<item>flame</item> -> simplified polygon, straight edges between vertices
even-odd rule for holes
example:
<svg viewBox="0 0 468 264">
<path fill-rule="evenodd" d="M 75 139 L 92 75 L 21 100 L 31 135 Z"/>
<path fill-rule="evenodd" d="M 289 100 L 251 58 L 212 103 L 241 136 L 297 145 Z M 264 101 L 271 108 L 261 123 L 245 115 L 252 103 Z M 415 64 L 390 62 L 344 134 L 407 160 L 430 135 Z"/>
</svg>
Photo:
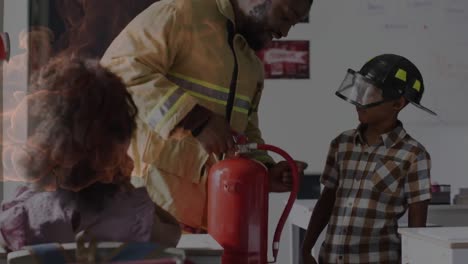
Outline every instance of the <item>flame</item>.
<svg viewBox="0 0 468 264">
<path fill-rule="evenodd" d="M 80 190 L 96 182 L 113 183 L 129 181 L 129 177 L 133 167 L 133 161 L 126 154 L 134 124 L 136 109 L 123 83 L 114 75 L 102 68 L 96 60 L 73 58 L 58 55 L 29 79 L 29 91 L 16 97 L 16 106 L 2 114 L 4 137 L 2 144 L 3 172 L 1 180 L 31 182 L 46 190 L 54 190 L 58 187 L 75 191 Z"/>
<path fill-rule="evenodd" d="M 56 0 L 56 6 L 57 12 L 61 17 L 66 29 L 64 34 L 60 37 L 57 44 L 59 51 L 71 54 L 78 54 L 100 58 L 104 53 L 111 43 L 132 19 L 152 4 L 160 0 L 121 0 L 117 1 L 113 0 Z"/>
</svg>

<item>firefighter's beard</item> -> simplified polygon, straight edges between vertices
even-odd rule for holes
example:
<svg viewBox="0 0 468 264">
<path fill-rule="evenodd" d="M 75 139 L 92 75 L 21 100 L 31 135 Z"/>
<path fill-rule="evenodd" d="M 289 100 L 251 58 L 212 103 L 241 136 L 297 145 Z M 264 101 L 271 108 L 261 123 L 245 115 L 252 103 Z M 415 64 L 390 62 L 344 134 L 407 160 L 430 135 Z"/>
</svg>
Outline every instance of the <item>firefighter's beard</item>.
<svg viewBox="0 0 468 264">
<path fill-rule="evenodd" d="M 271 5 L 271 0 L 267 0 L 262 3 L 252 8 L 246 16 L 244 13 L 242 21 L 244 21 L 243 25 L 239 29 L 239 33 L 244 36 L 246 40 L 249 45 L 253 50 L 258 51 L 262 49 L 268 45 L 272 40 L 272 30 L 268 30 L 268 11 Z"/>
</svg>

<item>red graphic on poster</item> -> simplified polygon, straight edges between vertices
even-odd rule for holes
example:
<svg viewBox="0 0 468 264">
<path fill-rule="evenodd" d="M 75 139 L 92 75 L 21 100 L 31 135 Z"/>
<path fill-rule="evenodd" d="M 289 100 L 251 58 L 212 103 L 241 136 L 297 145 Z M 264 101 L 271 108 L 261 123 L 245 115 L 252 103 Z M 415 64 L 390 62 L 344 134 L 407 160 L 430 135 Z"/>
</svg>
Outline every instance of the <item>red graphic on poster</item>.
<svg viewBox="0 0 468 264">
<path fill-rule="evenodd" d="M 266 48 L 258 53 L 259 58 L 263 61 L 265 72 L 265 79 L 309 79 L 309 41 L 274 41 Z"/>
</svg>

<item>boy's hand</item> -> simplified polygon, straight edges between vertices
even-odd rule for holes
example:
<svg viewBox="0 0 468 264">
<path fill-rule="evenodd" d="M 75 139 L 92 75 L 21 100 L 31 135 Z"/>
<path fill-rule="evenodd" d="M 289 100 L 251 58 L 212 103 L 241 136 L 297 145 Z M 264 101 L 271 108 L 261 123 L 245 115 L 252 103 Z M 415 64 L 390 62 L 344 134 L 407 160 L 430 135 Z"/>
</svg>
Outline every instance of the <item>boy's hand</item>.
<svg viewBox="0 0 468 264">
<path fill-rule="evenodd" d="M 317 264 L 317 262 L 313 256 L 312 256 L 310 252 L 303 252 L 302 254 L 303 260 L 303 264 Z"/>
</svg>

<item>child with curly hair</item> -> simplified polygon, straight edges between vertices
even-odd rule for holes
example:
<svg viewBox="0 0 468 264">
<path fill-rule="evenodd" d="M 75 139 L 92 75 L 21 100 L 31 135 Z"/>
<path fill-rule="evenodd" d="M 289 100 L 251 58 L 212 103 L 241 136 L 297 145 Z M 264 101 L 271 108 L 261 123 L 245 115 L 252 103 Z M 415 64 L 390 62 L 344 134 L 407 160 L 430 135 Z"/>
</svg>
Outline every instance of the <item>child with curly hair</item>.
<svg viewBox="0 0 468 264">
<path fill-rule="evenodd" d="M 180 230 L 176 220 L 152 201 L 144 188 L 133 188 L 130 183 L 130 174 L 133 167 L 133 162 L 126 153 L 132 134 L 136 127 L 135 119 L 137 108 L 120 79 L 99 65 L 96 60 L 60 56 L 54 59 L 32 78 L 29 92 L 19 104 L 9 118 L 11 123 L 7 135 L 10 139 L 3 147 L 4 181 L 23 181 L 27 183 L 20 187 L 12 199 L 3 203 L 0 209 L 0 244 L 11 250 L 17 250 L 26 245 L 54 242 L 65 243 L 74 241 L 77 233 L 85 230 L 98 241 L 142 242 L 149 241 L 169 246 L 175 246 L 180 236 Z"/>
</svg>

